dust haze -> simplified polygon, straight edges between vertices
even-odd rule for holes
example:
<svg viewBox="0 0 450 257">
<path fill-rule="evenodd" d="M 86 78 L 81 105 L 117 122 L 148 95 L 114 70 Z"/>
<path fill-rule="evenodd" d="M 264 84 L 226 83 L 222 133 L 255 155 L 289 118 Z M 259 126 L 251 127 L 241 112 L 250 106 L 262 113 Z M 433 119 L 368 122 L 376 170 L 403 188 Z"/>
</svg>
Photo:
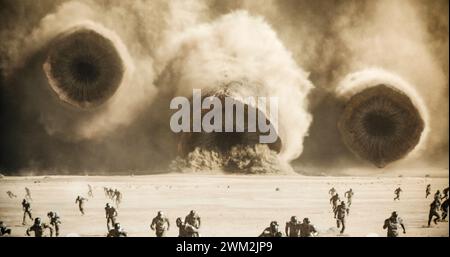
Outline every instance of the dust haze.
<svg viewBox="0 0 450 257">
<path fill-rule="evenodd" d="M 448 88 L 449 50 L 448 1 L 319 1 L 274 0 L 270 1 L 100 1 L 0 1 L 0 39 L 0 125 L 0 172 L 4 174 L 142 174 L 165 173 L 179 156 L 180 136 L 170 131 L 170 98 L 179 95 L 189 95 L 195 87 L 220 92 L 236 81 L 246 86 L 228 92 L 231 96 L 276 95 L 281 99 L 279 129 L 281 148 L 280 152 L 260 151 L 260 160 L 275 159 L 298 173 L 314 175 L 336 175 L 407 174 L 412 166 L 419 167 L 412 175 L 448 175 Z M 381 83 L 400 90 L 409 97 L 421 116 L 424 126 L 419 142 L 412 151 L 404 153 L 405 157 L 397 160 L 380 169 L 356 155 L 345 145 L 337 128 L 337 124 L 349 98 L 362 87 L 371 87 Z M 93 108 L 79 108 L 60 100 L 50 86 L 43 68 L 54 39 L 77 25 L 91 29 L 112 42 L 124 65 L 122 81 L 114 95 L 105 102 Z M 197 149 L 191 154 L 202 153 L 202 158 L 216 155 Z M 363 83 L 348 79 L 357 75 Z"/>
</svg>

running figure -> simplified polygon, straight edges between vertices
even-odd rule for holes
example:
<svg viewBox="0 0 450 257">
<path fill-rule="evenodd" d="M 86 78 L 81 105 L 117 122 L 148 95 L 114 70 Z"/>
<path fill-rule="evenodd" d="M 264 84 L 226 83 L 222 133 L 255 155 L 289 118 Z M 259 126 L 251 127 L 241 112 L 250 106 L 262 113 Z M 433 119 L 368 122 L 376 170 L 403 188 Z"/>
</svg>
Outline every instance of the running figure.
<svg viewBox="0 0 450 257">
<path fill-rule="evenodd" d="M 432 226 L 431 225 L 432 218 L 435 217 L 435 219 L 433 220 L 436 225 L 438 220 L 439 221 L 440 220 L 440 216 L 438 212 L 439 212 L 441 205 L 440 200 L 436 198 L 435 199 L 430 205 L 430 208 L 428 222 L 428 227 Z"/>
<path fill-rule="evenodd" d="M 339 227 L 342 226 L 340 233 L 341 234 L 343 234 L 345 230 L 345 226 L 346 222 L 345 221 L 346 215 L 350 214 L 349 213 L 349 209 L 346 206 L 344 201 L 341 202 L 341 203 L 336 209 L 334 217 L 336 219 L 337 223 L 337 228 L 341 228 Z"/>
<path fill-rule="evenodd" d="M 109 188 L 108 191 L 108 195 L 111 200 L 113 200 L 113 195 L 114 197 L 113 193 L 114 195 L 114 190 L 111 188 Z"/>
<path fill-rule="evenodd" d="M 163 212 L 162 211 L 158 211 L 157 216 L 153 218 L 152 222 L 150 226 L 151 229 L 156 231 L 156 236 L 159 237 L 163 237 L 165 236 L 165 232 L 170 229 L 170 224 L 168 218 L 165 217 Z"/>
<path fill-rule="evenodd" d="M 184 228 L 184 224 L 181 218 L 182 217 L 178 217 L 176 220 L 176 225 L 179 229 L 179 233 L 178 237 L 185 237 L 186 235 L 185 229 Z"/>
<path fill-rule="evenodd" d="M 93 194 L 93 189 L 91 185 L 89 183 L 88 185 L 88 196 L 92 198 L 94 197 Z"/>
<path fill-rule="evenodd" d="M 23 216 L 23 220 L 22 224 L 24 225 L 26 224 L 25 220 L 26 222 L 26 216 L 27 216 L 31 219 L 29 220 L 33 220 L 31 210 L 31 204 L 25 199 L 23 199 L 22 203 L 22 207 L 24 212 Z"/>
<path fill-rule="evenodd" d="M 114 192 L 113 199 L 115 198 L 116 205 L 119 209 L 119 204 L 121 203 L 122 197 L 122 193 L 120 191 L 116 189 Z"/>
<path fill-rule="evenodd" d="M 340 202 L 339 194 L 337 193 L 333 195 L 330 199 L 330 204 L 332 204 L 332 208 L 333 212 L 335 212 L 338 205 L 339 200 Z"/>
<path fill-rule="evenodd" d="M 86 201 L 87 201 L 89 200 L 85 198 L 80 196 L 77 196 L 75 203 L 77 204 L 78 202 L 79 209 L 82 215 L 84 215 L 85 214 L 84 209 L 84 205 Z"/>
<path fill-rule="evenodd" d="M 333 186 L 329 191 L 328 193 L 332 196 L 336 193 L 336 190 Z"/>
<path fill-rule="evenodd" d="M 448 214 L 449 206 L 449 200 L 448 198 L 442 203 L 441 207 L 442 213 L 442 217 L 441 221 L 445 221 L 446 223 L 446 218 Z"/>
<path fill-rule="evenodd" d="M 41 237 L 44 235 L 44 231 L 45 229 L 49 229 L 50 231 L 50 236 L 51 238 L 53 234 L 53 230 L 52 227 L 44 223 L 41 223 L 41 219 L 40 218 L 36 218 L 33 225 L 29 228 L 26 231 L 26 235 L 31 236 L 30 233 L 31 232 L 33 231 L 35 235 L 35 237 Z"/>
<path fill-rule="evenodd" d="M 347 199 L 347 201 L 348 207 L 350 207 L 352 203 L 352 198 L 354 194 L 354 191 L 353 193 L 352 188 L 351 188 L 346 192 L 344 193 L 344 197 L 348 198 Z"/>
<path fill-rule="evenodd" d="M 108 203 L 107 202 L 105 209 L 105 213 L 107 221 L 107 228 L 109 232 L 110 230 L 110 224 L 109 226 L 110 222 L 113 228 L 114 227 L 116 223 L 116 218 L 118 214 L 115 208 Z"/>
<path fill-rule="evenodd" d="M 122 229 L 120 223 L 115 223 L 114 226 L 114 228 L 108 231 L 107 237 L 127 237 L 127 233 Z"/>
<path fill-rule="evenodd" d="M 300 237 L 300 230 L 301 222 L 299 222 L 296 216 L 292 216 L 289 222 L 286 223 L 285 229 L 285 233 L 287 237 Z"/>
<path fill-rule="evenodd" d="M 48 218 L 49 216 L 50 221 L 50 225 L 52 225 L 54 227 L 55 231 L 55 236 L 58 237 L 59 235 L 60 225 L 61 223 L 60 218 L 56 212 L 52 212 L 52 211 L 47 214 Z"/>
<path fill-rule="evenodd" d="M 443 198 L 447 199 L 449 195 L 449 187 L 448 187 L 444 189 L 443 188 L 443 192 L 444 196 L 440 199 L 445 199 Z"/>
<path fill-rule="evenodd" d="M 383 229 L 387 229 L 387 237 L 398 237 L 399 233 L 398 232 L 399 227 L 402 227 L 404 235 L 406 232 L 405 227 L 401 218 L 399 216 L 398 218 L 397 212 L 394 211 L 389 218 L 385 220 L 383 227 Z"/>
<path fill-rule="evenodd" d="M 394 194 L 397 196 L 394 198 L 394 202 L 396 200 L 400 200 L 400 194 L 402 191 L 402 190 L 399 186 L 394 192 Z"/>
<path fill-rule="evenodd" d="M 0 221 L 0 237 L 7 235 L 5 234 L 11 235 L 11 229 L 9 228 L 5 225 L 4 225 L 3 221 Z"/>
<path fill-rule="evenodd" d="M 310 225 L 309 217 L 308 219 L 307 217 L 303 219 L 303 223 L 300 226 L 300 236 L 303 237 L 312 237 L 317 235 L 318 233 L 315 228 L 311 223 Z"/>
<path fill-rule="evenodd" d="M 441 195 L 440 190 L 437 190 L 434 196 L 434 199 L 436 199 L 440 201 L 442 199 Z"/>
<path fill-rule="evenodd" d="M 196 232 L 193 232 L 197 234 L 198 235 L 194 235 L 194 237 L 198 237 L 199 235 L 198 230 L 200 229 L 201 223 L 201 219 L 194 209 L 190 211 L 190 212 L 185 218 L 184 222 L 185 226 L 188 225 L 190 225 L 195 228 Z"/>
<path fill-rule="evenodd" d="M 279 230 L 279 226 L 277 222 L 278 221 L 272 221 L 269 226 L 270 227 L 265 228 L 259 237 L 282 237 L 282 233 Z"/>
<path fill-rule="evenodd" d="M 185 224 L 179 216 L 176 220 L 176 224 L 179 229 L 179 237 L 198 237 L 199 235 L 198 231 L 196 228 L 189 224 Z"/>
<path fill-rule="evenodd" d="M 29 188 L 25 187 L 26 195 L 25 194 L 25 199 L 32 201 L 31 192 Z"/>
<path fill-rule="evenodd" d="M 429 183 L 426 188 L 426 199 L 431 193 L 431 186 Z"/>
<path fill-rule="evenodd" d="M 6 192 L 9 198 L 16 198 L 17 196 L 13 193 L 10 191 L 8 191 Z"/>
</svg>

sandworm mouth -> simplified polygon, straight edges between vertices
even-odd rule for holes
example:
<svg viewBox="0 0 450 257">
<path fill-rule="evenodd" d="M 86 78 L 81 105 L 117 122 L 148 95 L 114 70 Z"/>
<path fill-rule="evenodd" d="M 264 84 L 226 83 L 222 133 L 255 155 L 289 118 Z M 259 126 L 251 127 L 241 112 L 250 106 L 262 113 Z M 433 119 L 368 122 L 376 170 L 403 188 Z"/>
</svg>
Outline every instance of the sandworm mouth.
<svg viewBox="0 0 450 257">
<path fill-rule="evenodd" d="M 108 100 L 116 91 L 121 84 L 124 72 L 124 65 L 121 57 L 112 41 L 94 30 L 80 27 L 61 34 L 52 41 L 49 49 L 47 58 L 43 66 L 44 71 L 46 75 L 50 86 L 59 98 L 63 101 L 77 107 L 82 108 L 94 107 L 102 104 Z"/>
<path fill-rule="evenodd" d="M 407 95 L 391 86 L 383 84 L 381 84 L 368 88 L 352 96 L 348 101 L 338 123 L 338 128 L 344 142 L 351 151 L 358 156 L 373 163 L 380 168 L 385 167 L 387 164 L 405 157 L 408 153 L 412 151 L 419 142 L 422 133 L 424 129 L 424 122 L 419 112 Z"/>
</svg>

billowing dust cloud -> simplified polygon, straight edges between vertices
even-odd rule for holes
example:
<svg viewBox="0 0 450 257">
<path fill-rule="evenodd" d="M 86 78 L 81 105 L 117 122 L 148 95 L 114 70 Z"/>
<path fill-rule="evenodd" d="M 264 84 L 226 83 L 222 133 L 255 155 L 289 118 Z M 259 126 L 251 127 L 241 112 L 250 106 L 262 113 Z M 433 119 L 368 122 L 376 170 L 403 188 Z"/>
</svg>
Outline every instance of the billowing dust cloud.
<svg viewBox="0 0 450 257">
<path fill-rule="evenodd" d="M 174 96 L 182 96 L 191 97 L 193 89 L 200 89 L 208 94 L 231 97 L 242 100 L 244 105 L 252 105 L 244 100 L 248 97 L 277 97 L 281 99 L 278 103 L 278 136 L 281 142 L 281 147 L 276 147 L 280 161 L 288 162 L 296 158 L 301 154 L 303 145 L 303 138 L 307 132 L 311 119 L 310 114 L 306 111 L 307 105 L 306 97 L 309 91 L 313 87 L 307 78 L 307 74 L 296 65 L 289 52 L 284 47 L 268 24 L 260 17 L 252 17 L 246 12 L 242 11 L 226 15 L 208 24 L 202 24 L 188 29 L 183 33 L 176 34 L 167 39 L 168 43 L 161 50 L 161 59 L 165 58 L 166 67 L 164 73 L 170 74 L 159 81 L 161 87 L 172 90 Z M 248 145 L 250 135 L 239 133 L 223 133 L 218 133 L 217 139 L 211 139 L 211 135 L 201 135 L 196 141 L 208 140 L 212 147 L 220 147 L 230 141 L 237 141 L 231 146 L 242 145 Z M 235 147 L 230 153 L 230 148 L 223 150 L 225 156 L 239 150 Z M 259 110 L 265 113 L 268 120 L 272 122 L 272 116 L 264 110 Z M 185 142 L 191 138 L 185 140 L 180 144 L 192 144 Z M 244 147 L 242 151 L 250 150 Z"/>
<path fill-rule="evenodd" d="M 400 167 L 418 163 L 448 168 L 448 1 L 341 1 L 337 2 L 296 0 L 276 1 L 149 1 L 115 2 L 97 0 L 63 1 L 2 1 L 0 8 L 2 20 L 0 51 L 1 93 L 1 147 L 0 168 L 2 173 L 12 174 L 47 173 L 65 174 L 76 173 L 143 173 L 216 170 L 245 173 L 278 173 L 293 170 L 313 174 L 318 170 L 338 175 L 338 170 L 362 167 Z M 169 126 L 170 115 L 169 102 L 175 96 L 191 96 L 193 88 L 201 89 L 206 95 L 243 99 L 247 96 L 278 96 L 279 104 L 277 143 L 260 145 L 251 133 L 172 133 Z M 241 100 L 247 108 L 253 108 L 252 104 Z M 270 113 L 264 113 L 268 121 L 272 122 Z"/>
</svg>

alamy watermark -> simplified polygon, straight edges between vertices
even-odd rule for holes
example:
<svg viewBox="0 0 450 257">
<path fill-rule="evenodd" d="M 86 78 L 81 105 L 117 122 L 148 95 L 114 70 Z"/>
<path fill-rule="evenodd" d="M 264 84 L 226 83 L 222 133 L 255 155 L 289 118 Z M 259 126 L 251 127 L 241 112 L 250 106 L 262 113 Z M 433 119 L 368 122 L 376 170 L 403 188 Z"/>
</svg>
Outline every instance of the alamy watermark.
<svg viewBox="0 0 450 257">
<path fill-rule="evenodd" d="M 202 97 L 200 89 L 193 89 L 192 103 L 188 98 L 180 96 L 173 98 L 170 103 L 170 109 L 177 110 L 171 117 L 170 122 L 171 130 L 176 133 L 183 132 L 204 132 L 208 133 L 215 132 L 223 132 L 227 133 L 238 132 L 260 132 L 259 139 L 260 143 L 267 144 L 276 142 L 278 137 L 277 133 L 278 129 L 278 97 L 256 97 L 250 96 L 242 99 L 224 96 L 224 107 L 220 98 L 215 96 Z M 191 113 L 192 115 L 192 127 L 191 124 Z M 244 113 L 247 108 L 247 115 Z M 268 117 L 270 114 L 270 122 Z M 245 116 L 248 116 L 246 121 Z"/>
</svg>

